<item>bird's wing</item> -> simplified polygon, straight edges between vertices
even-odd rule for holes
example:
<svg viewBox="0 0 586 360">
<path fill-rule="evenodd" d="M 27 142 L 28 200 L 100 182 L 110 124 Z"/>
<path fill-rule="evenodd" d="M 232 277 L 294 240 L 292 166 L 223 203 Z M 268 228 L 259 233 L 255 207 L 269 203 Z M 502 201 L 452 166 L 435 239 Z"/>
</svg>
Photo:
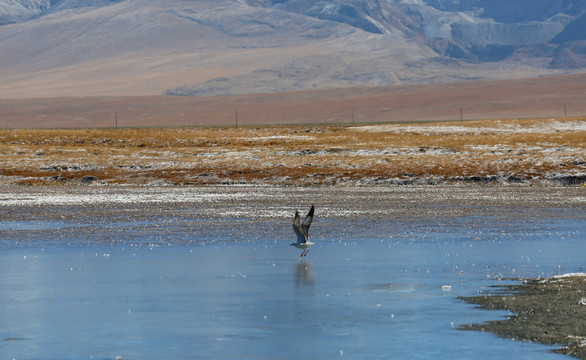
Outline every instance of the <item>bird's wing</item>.
<svg viewBox="0 0 586 360">
<path fill-rule="evenodd" d="M 314 213 L 314 205 L 312 205 L 310 209 L 301 226 L 302 229 L 304 234 L 307 235 L 308 235 L 308 231 L 311 225 L 313 219 Z"/>
<path fill-rule="evenodd" d="M 297 243 L 302 243 L 306 242 L 305 236 L 304 236 L 300 219 L 299 213 L 300 212 L 296 211 L 292 226 L 295 233 L 297 237 Z"/>
</svg>

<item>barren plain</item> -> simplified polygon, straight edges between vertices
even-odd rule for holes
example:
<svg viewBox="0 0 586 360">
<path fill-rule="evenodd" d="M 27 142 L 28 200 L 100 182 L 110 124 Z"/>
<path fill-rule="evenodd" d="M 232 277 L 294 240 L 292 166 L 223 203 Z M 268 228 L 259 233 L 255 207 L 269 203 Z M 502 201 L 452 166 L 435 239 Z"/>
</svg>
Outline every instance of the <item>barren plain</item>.
<svg viewBox="0 0 586 360">
<path fill-rule="evenodd" d="M 578 185 L 586 182 L 586 121 L 582 118 L 494 120 L 402 124 L 273 126 L 263 127 L 80 129 L 34 130 L 0 130 L 0 182 L 4 184 L 35 185 L 73 185 L 77 184 L 112 185 L 124 184 L 143 185 L 210 185 L 223 184 L 306 185 L 327 186 L 473 183 L 486 184 L 551 184 Z"/>
<path fill-rule="evenodd" d="M 74 97 L 7 99 L 0 100 L 0 128 L 115 128 L 117 118 L 119 127 L 219 126 L 236 126 L 236 112 L 239 126 L 306 124 L 356 124 L 462 120 L 580 117 L 586 115 L 586 74 L 567 75 L 524 79 L 485 81 L 466 81 L 436 84 L 360 87 L 245 95 L 193 97 L 171 96 L 130 96 Z"/>
</svg>

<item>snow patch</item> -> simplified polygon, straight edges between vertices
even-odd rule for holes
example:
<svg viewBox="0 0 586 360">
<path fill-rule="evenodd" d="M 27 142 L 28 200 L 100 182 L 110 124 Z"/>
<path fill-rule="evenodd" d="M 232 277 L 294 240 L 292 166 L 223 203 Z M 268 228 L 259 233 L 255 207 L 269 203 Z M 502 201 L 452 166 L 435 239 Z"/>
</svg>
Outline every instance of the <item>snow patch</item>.
<svg viewBox="0 0 586 360">
<path fill-rule="evenodd" d="M 568 121 L 566 122 L 554 121 L 544 122 L 531 126 L 521 126 L 518 124 L 501 124 L 497 127 L 491 127 L 440 125 L 425 125 L 421 126 L 413 125 L 395 125 L 389 124 L 351 127 L 352 130 L 367 132 L 385 132 L 406 133 L 429 134 L 460 134 L 471 133 L 476 135 L 485 134 L 500 134 L 523 133 L 539 133 L 546 134 L 569 131 L 573 132 L 586 131 L 586 122 L 582 121 Z"/>
<path fill-rule="evenodd" d="M 579 273 L 569 273 L 558 275 L 553 276 L 552 278 L 555 279 L 560 279 L 574 277 L 585 277 L 586 279 L 586 273 L 581 272 Z"/>
<path fill-rule="evenodd" d="M 102 191 L 90 192 L 74 196 L 70 194 L 66 194 L 49 191 L 42 193 L 23 194 L 19 193 L 5 193 L 0 201 L 0 207 L 9 206 L 44 206 L 49 205 L 62 206 L 106 204 L 130 204 L 153 203 L 208 202 L 222 201 L 233 199 L 238 199 L 253 196 L 248 193 L 204 193 L 189 189 L 179 190 L 175 189 L 168 191 L 161 189 L 128 189 L 122 192 L 109 192 L 107 188 Z"/>
</svg>

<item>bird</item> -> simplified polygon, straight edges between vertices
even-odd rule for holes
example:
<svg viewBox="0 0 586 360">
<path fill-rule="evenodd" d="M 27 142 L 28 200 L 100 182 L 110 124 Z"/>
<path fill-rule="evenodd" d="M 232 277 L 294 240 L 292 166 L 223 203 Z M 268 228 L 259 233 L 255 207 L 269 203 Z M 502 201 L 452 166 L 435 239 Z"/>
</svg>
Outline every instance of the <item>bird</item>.
<svg viewBox="0 0 586 360">
<path fill-rule="evenodd" d="M 297 241 L 289 245 L 303 250 L 302 254 L 299 256 L 303 257 L 307 255 L 310 246 L 315 244 L 310 242 L 308 232 L 312 222 L 314 214 L 314 205 L 311 205 L 311 208 L 302 223 L 300 217 L 298 210 L 296 210 L 295 215 L 292 226 L 295 233 L 297 237 Z"/>
</svg>

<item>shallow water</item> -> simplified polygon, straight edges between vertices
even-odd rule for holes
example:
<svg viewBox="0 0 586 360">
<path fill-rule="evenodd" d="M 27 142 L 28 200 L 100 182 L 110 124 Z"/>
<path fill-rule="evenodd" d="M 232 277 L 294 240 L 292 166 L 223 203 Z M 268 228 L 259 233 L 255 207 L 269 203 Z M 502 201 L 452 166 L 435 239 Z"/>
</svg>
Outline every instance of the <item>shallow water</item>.
<svg viewBox="0 0 586 360">
<path fill-rule="evenodd" d="M 533 218 L 521 216 L 507 221 L 489 216 L 453 216 L 439 220 L 416 218 L 411 222 L 363 218 L 316 217 L 312 227 L 314 245 L 306 258 L 299 258 L 300 251 L 288 245 L 294 236 L 288 220 L 233 218 L 218 220 L 203 219 L 191 220 L 181 214 L 191 212 L 186 207 L 179 213 L 163 213 L 134 222 L 125 217 L 46 219 L 10 219 L 0 223 L 0 358 L 7 359 L 140 359 L 244 358 L 265 359 L 330 359 L 334 358 L 399 359 L 565 359 L 548 351 L 551 347 L 499 338 L 487 333 L 456 330 L 459 325 L 501 318 L 507 313 L 479 310 L 456 299 L 507 281 L 508 277 L 536 277 L 584 270 L 586 222 L 581 216 L 564 218 L 565 209 L 552 210 L 557 216 Z"/>
</svg>

